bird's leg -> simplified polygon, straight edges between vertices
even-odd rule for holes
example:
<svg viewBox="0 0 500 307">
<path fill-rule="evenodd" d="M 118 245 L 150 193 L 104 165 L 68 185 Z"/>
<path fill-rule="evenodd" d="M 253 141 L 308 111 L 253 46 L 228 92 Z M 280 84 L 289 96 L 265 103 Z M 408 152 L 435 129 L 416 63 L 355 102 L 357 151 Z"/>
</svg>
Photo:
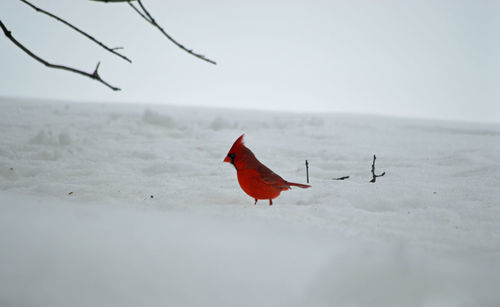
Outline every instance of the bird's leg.
<svg viewBox="0 0 500 307">
<path fill-rule="evenodd" d="M 256 205 L 258 200 L 259 199 L 255 198 L 255 202 L 254 205 Z"/>
<path fill-rule="evenodd" d="M 273 199 L 269 199 L 269 206 L 272 206 L 273 205 L 272 200 Z"/>
</svg>

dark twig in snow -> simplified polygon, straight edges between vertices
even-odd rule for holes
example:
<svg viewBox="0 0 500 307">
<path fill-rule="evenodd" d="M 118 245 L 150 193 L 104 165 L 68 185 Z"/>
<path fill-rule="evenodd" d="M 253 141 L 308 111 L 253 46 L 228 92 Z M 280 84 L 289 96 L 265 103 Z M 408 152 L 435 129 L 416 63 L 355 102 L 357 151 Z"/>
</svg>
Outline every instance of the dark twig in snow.
<svg viewBox="0 0 500 307">
<path fill-rule="evenodd" d="M 157 28 L 165 37 L 177 46 L 186 52 L 192 55 L 205 61 L 215 65 L 217 63 L 212 60 L 207 58 L 203 55 L 196 53 L 191 49 L 186 48 L 186 47 L 178 42 L 169 35 L 155 20 L 152 16 L 147 10 L 144 6 L 141 0 L 137 0 L 139 5 L 142 10 L 142 13 L 131 1 L 127 1 L 130 6 L 143 18 L 149 23 L 153 26 Z M 123 2 L 121 1 L 110 1 L 113 2 Z"/>
<path fill-rule="evenodd" d="M 307 160 L 305 160 L 306 171 L 306 175 L 307 183 L 309 183 L 309 178 L 308 165 L 309 165 Z"/>
<path fill-rule="evenodd" d="M 371 169 L 372 177 L 373 177 L 371 181 L 369 182 L 374 183 L 375 183 L 377 177 L 381 177 L 385 175 L 385 172 L 382 173 L 378 175 L 375 174 L 375 163 L 376 157 L 374 154 L 373 159 L 373 161 Z"/>
<path fill-rule="evenodd" d="M 66 25 L 79 33 L 83 35 L 103 48 L 112 53 L 129 62 L 129 63 L 133 62 L 130 59 L 123 55 L 115 51 L 115 50 L 119 49 L 123 49 L 123 47 L 114 48 L 110 48 L 105 45 L 84 31 L 75 26 L 63 19 L 51 13 L 40 8 L 25 0 L 19 0 L 22 2 L 26 4 L 34 9 L 38 12 L 40 12 L 50 17 L 55 19 L 60 22 Z"/>
<path fill-rule="evenodd" d="M 117 91 L 121 89 L 111 85 L 102 79 L 101 78 L 98 73 L 99 63 L 97 65 L 93 73 L 89 73 L 73 68 L 61 65 L 54 64 L 50 63 L 36 55 L 14 38 L 11 33 L 2 22 L 0 19 L 0 27 L 3 31 L 6 37 L 10 40 L 19 48 L 33 58 L 46 66 L 51 68 L 64 70 L 79 74 L 100 82 L 108 87 L 113 90 Z"/>
<path fill-rule="evenodd" d="M 343 176 L 341 177 L 331 179 L 333 180 L 344 180 L 350 178 L 350 176 Z"/>
</svg>

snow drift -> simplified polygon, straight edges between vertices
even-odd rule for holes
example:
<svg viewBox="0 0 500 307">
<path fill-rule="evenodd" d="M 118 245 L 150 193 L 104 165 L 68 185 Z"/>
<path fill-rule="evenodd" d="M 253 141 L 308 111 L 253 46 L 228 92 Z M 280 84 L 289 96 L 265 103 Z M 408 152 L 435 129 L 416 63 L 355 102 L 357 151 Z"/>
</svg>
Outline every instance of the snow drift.
<svg viewBox="0 0 500 307">
<path fill-rule="evenodd" d="M 0 305 L 5 306 L 430 306 L 495 306 L 499 304 L 500 260 L 500 126 L 491 125 L 332 114 L 302 114 L 154 106 L 65 103 L 1 99 L 0 111 Z M 304 159 L 309 160 L 312 189 L 283 192 L 272 207 L 254 202 L 239 189 L 233 168 L 221 162 L 235 138 L 245 132 L 247 144 L 261 161 L 288 180 L 305 181 Z M 377 170 L 388 172 L 374 184 L 369 183 L 372 154 L 377 154 Z M 345 182 L 330 179 L 350 174 Z"/>
</svg>

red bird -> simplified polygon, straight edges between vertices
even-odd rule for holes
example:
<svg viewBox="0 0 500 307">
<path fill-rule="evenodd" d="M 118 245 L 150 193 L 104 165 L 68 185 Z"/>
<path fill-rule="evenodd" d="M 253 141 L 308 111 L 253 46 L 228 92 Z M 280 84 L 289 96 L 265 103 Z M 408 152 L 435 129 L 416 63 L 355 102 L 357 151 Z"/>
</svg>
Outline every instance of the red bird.
<svg viewBox="0 0 500 307">
<path fill-rule="evenodd" d="M 255 205 L 259 199 L 269 199 L 269 205 L 272 205 L 272 200 L 280 195 L 281 191 L 285 191 L 291 188 L 291 186 L 296 186 L 302 188 L 308 188 L 312 186 L 308 185 L 289 182 L 280 177 L 259 161 L 257 159 L 250 149 L 245 146 L 243 141 L 244 133 L 235 142 L 229 151 L 224 161 L 232 164 L 236 168 L 238 181 L 244 192 L 255 199 Z"/>
</svg>

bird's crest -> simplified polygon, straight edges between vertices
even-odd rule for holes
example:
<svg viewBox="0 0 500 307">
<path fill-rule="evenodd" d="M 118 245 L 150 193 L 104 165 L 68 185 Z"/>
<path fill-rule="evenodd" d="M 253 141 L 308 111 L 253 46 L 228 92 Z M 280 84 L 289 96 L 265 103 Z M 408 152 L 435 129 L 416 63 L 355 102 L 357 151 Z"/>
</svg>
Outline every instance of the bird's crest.
<svg viewBox="0 0 500 307">
<path fill-rule="evenodd" d="M 239 148 L 244 147 L 244 138 L 245 134 L 242 134 L 234 143 L 230 150 L 230 152 L 237 151 Z"/>
<path fill-rule="evenodd" d="M 246 149 L 243 139 L 244 138 L 244 134 L 242 134 L 233 144 L 231 148 L 228 153 L 224 159 L 224 162 L 229 162 L 234 165 L 235 161 L 236 160 L 234 160 L 237 153 L 239 154 L 240 153 Z"/>
</svg>

